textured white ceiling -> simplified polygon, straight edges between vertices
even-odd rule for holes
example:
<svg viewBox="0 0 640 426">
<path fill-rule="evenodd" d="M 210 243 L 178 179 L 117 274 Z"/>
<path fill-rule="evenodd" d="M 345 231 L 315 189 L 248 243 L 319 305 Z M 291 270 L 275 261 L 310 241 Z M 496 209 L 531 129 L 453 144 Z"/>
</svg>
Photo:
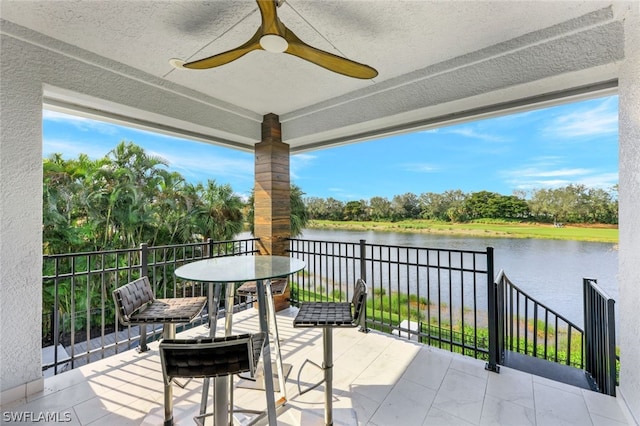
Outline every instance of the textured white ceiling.
<svg viewBox="0 0 640 426">
<path fill-rule="evenodd" d="M 396 131 L 453 114 L 510 101 L 615 79 L 617 62 L 622 58 L 622 27 L 619 21 L 626 2 L 572 1 L 369 1 L 287 0 L 278 9 L 279 18 L 304 41 L 320 49 L 370 65 L 380 72 L 374 80 L 360 80 L 342 76 L 290 55 L 256 51 L 222 67 L 208 70 L 178 70 L 169 66 L 169 58 L 196 60 L 242 45 L 260 25 L 260 15 L 254 1 L 43 1 L 1 0 L 2 32 L 58 53 L 71 60 L 79 60 L 155 86 L 200 104 L 226 111 L 258 127 L 260 117 L 271 112 L 280 116 L 286 141 L 295 149 L 341 143 Z M 207 131 L 186 120 L 171 122 L 171 113 L 163 113 L 172 126 L 219 137 L 224 125 L 213 122 Z M 224 140 L 251 147 L 253 135 L 224 129 Z M 129 105 L 133 110 L 119 109 L 148 122 L 163 121 L 139 105 Z M 114 108 L 106 105 L 92 107 L 107 111 Z"/>
</svg>

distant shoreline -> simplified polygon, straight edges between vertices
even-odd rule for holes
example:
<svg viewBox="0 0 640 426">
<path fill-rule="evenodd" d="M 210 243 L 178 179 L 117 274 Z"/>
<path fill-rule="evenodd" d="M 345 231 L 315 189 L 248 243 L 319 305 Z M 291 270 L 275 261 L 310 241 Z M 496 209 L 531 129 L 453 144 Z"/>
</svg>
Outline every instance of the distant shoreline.
<svg viewBox="0 0 640 426">
<path fill-rule="evenodd" d="M 612 243 L 618 244 L 618 227 L 614 225 L 590 224 L 570 224 L 560 227 L 548 224 L 524 222 L 484 223 L 479 222 L 461 223 L 453 223 L 424 220 L 408 220 L 396 222 L 311 220 L 307 223 L 306 228 L 313 229 L 324 229 L 345 230 L 395 232 L 420 233 L 428 233 L 474 237 L 509 238 L 530 238 L 568 240 L 592 242 Z"/>
</svg>

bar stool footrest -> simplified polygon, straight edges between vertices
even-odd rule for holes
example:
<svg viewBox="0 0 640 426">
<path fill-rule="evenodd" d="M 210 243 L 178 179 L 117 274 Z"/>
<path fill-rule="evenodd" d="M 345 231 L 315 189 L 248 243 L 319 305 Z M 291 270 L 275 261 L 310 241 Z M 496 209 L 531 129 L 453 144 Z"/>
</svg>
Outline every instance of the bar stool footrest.
<svg viewBox="0 0 640 426">
<path fill-rule="evenodd" d="M 302 395 L 316 388 L 322 384 L 327 380 L 323 377 L 320 381 L 316 383 L 311 385 L 303 390 L 300 384 L 300 377 L 303 369 L 306 364 L 309 363 L 323 371 L 328 368 L 320 365 L 309 359 L 306 359 L 301 366 L 298 372 L 297 380 L 297 384 L 299 395 Z"/>
<path fill-rule="evenodd" d="M 183 383 L 174 378 L 172 381 L 179 387 L 182 389 L 184 389 L 192 380 L 192 378 L 189 378 Z"/>
</svg>

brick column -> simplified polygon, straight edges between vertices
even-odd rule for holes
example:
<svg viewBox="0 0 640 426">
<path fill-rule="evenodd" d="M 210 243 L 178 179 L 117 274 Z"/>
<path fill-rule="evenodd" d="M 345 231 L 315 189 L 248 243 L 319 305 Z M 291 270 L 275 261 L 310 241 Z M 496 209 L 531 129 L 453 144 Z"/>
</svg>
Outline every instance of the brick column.
<svg viewBox="0 0 640 426">
<path fill-rule="evenodd" d="M 264 116 L 262 127 L 262 141 L 255 145 L 255 179 L 254 236 L 260 238 L 260 254 L 289 256 L 286 250 L 289 244 L 286 238 L 290 237 L 290 171 L 289 146 L 282 142 L 281 127 L 277 114 L 268 114 Z M 280 310 L 288 307 L 289 288 L 285 294 L 274 298 L 276 310 Z"/>
</svg>

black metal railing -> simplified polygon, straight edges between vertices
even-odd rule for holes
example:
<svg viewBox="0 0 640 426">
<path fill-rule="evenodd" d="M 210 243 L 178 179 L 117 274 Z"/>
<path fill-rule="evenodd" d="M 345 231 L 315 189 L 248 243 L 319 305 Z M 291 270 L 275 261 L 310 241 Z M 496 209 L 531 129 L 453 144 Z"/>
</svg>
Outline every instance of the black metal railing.
<svg viewBox="0 0 640 426">
<path fill-rule="evenodd" d="M 512 283 L 502 270 L 494 281 L 494 251 L 490 246 L 484 251 L 458 250 L 373 244 L 364 241 L 348 242 L 290 239 L 289 254 L 306 262 L 306 268 L 290 277 L 291 289 L 290 300 L 293 305 L 303 301 L 351 300 L 355 280 L 362 277 L 367 283 L 369 293 L 365 326 L 487 361 L 487 369 L 498 372 L 505 349 L 582 369 L 588 370 L 602 389 L 615 389 L 615 378 L 610 382 L 612 364 L 615 373 L 615 333 L 613 329 L 613 302 L 599 291 L 594 280 L 585 279 L 585 326 L 590 330 L 586 339 L 582 330 L 564 317 L 531 297 Z M 65 364 L 73 368 L 137 346 L 141 335 L 153 340 L 161 337 L 162 327 L 121 327 L 117 322 L 111 291 L 143 275 L 148 276 L 157 297 L 184 297 L 205 295 L 208 287 L 202 283 L 176 280 L 174 272 L 177 267 L 195 260 L 213 257 L 257 254 L 257 238 L 240 240 L 154 247 L 143 244 L 138 248 L 85 253 L 44 256 L 43 289 L 45 313 L 43 317 L 43 346 L 54 347 L 54 358 L 43 363 L 43 370 L 52 369 L 56 375 Z M 206 323 L 209 315 L 205 312 L 194 325 Z"/>
<path fill-rule="evenodd" d="M 178 282 L 173 271 L 183 264 L 194 260 L 212 257 L 243 255 L 257 253 L 256 238 L 230 241 L 212 241 L 172 246 L 149 247 L 144 243 L 138 248 L 55 255 L 44 255 L 43 260 L 43 348 L 52 346 L 52 358 L 43 362 L 43 371 L 53 369 L 53 375 L 65 368 L 73 368 L 137 346 L 141 333 L 146 333 L 148 339 L 157 339 L 161 333 L 161 327 L 121 327 L 117 320 L 111 292 L 116 288 L 144 275 L 148 276 L 157 297 L 183 297 L 203 295 L 207 289 L 202 283 Z M 201 324 L 207 321 L 206 310 L 195 324 Z"/>
<path fill-rule="evenodd" d="M 583 369 L 585 364 L 583 352 L 584 336 L 582 329 L 550 308 L 534 299 L 511 282 L 504 272 L 500 271 L 495 282 L 496 287 L 497 325 L 496 331 L 498 350 L 500 358 L 505 350 L 519 353 Z"/>
<path fill-rule="evenodd" d="M 596 384 L 599 391 L 612 396 L 616 396 L 617 374 L 617 364 L 615 322 L 615 301 L 606 294 L 597 284 L 596 279 L 583 278 L 584 302 L 584 314 L 586 370 Z"/>
<path fill-rule="evenodd" d="M 488 307 L 489 293 L 492 289 L 493 251 L 490 247 L 485 251 L 456 250 L 371 244 L 363 240 L 359 242 L 338 242 L 314 240 L 290 239 L 290 255 L 303 260 L 308 264 L 305 269 L 292 277 L 291 299 L 294 304 L 302 301 L 335 300 L 348 301 L 356 278 L 363 278 L 368 284 L 367 327 L 395 334 L 477 358 L 489 359 L 488 325 Z"/>
</svg>

